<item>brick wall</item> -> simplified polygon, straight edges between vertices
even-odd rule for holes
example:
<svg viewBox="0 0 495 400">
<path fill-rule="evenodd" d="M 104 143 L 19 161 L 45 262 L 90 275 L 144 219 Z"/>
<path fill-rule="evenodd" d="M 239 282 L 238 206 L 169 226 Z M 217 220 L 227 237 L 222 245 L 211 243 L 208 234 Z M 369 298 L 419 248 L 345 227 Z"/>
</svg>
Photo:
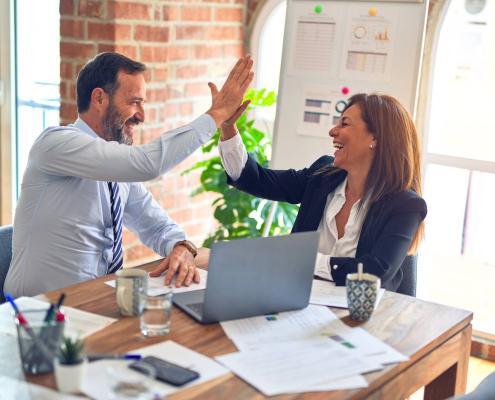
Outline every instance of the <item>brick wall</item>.
<svg viewBox="0 0 495 400">
<path fill-rule="evenodd" d="M 148 66 L 147 77 L 147 88 L 146 123 L 135 139 L 135 144 L 148 142 L 166 130 L 185 124 L 206 111 L 209 106 L 209 89 L 206 83 L 211 80 L 218 84 L 222 83 L 228 71 L 238 57 L 243 54 L 243 37 L 246 8 L 244 0 L 136 0 L 132 1 L 92 0 L 60 0 L 61 28 L 60 50 L 61 56 L 61 107 L 60 116 L 63 124 L 72 122 L 76 118 L 75 81 L 78 72 L 88 59 L 102 51 L 116 51 L 143 62 Z M 207 195 L 190 198 L 189 193 L 198 186 L 199 179 L 198 175 L 179 176 L 181 172 L 202 156 L 198 152 L 164 176 L 146 184 L 154 197 L 185 230 L 191 239 L 200 244 L 213 227 L 212 209 L 210 205 L 214 197 Z M 152 252 L 140 244 L 139 240 L 131 232 L 125 232 L 124 239 L 126 265 L 138 264 L 154 257 Z"/>
</svg>

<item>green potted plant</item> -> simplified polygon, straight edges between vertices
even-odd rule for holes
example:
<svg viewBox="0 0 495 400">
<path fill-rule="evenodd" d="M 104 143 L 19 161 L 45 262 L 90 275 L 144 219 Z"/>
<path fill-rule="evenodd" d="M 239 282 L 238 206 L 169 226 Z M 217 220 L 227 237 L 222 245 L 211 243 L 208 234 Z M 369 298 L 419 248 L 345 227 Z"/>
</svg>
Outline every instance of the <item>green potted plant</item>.
<svg viewBox="0 0 495 400">
<path fill-rule="evenodd" d="M 182 174 L 186 174 L 196 170 L 200 171 L 200 187 L 192 192 L 192 196 L 207 192 L 213 192 L 219 194 L 211 205 L 215 208 L 214 217 L 218 222 L 217 228 L 203 243 L 203 247 L 210 247 L 213 242 L 217 241 L 262 236 L 271 206 L 272 202 L 249 195 L 229 186 L 227 182 L 221 160 L 216 151 L 221 131 L 217 130 L 210 141 L 202 147 L 202 153 L 207 154 L 213 153 L 211 157 L 198 162 Z M 263 166 L 268 166 L 271 153 L 271 139 L 268 134 L 255 127 L 255 121 L 250 116 L 255 108 L 273 106 L 277 100 L 274 91 L 268 92 L 264 89 L 257 90 L 249 89 L 245 98 L 251 101 L 247 111 L 236 121 L 236 126 L 249 153 Z M 272 236 L 290 233 L 291 229 L 298 211 L 298 205 L 279 202 L 275 210 L 274 218 L 267 232 Z"/>
<path fill-rule="evenodd" d="M 59 350 L 58 357 L 55 361 L 55 376 L 58 388 L 61 392 L 70 393 L 75 393 L 80 392 L 85 374 L 86 373 L 87 363 L 83 353 L 84 349 L 84 341 L 78 338 L 74 338 L 70 336 L 63 336 Z"/>
</svg>

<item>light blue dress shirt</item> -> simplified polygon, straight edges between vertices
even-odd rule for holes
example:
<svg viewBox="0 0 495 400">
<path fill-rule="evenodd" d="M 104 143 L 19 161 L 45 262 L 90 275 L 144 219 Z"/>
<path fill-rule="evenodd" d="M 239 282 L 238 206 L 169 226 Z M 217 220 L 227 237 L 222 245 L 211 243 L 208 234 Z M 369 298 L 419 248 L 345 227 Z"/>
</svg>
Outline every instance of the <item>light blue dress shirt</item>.
<svg viewBox="0 0 495 400">
<path fill-rule="evenodd" d="M 124 215 L 123 224 L 137 234 L 143 243 L 162 256 L 168 255 L 176 242 L 185 239 L 185 233 L 164 211 L 140 182 L 156 178 L 180 162 L 211 138 L 216 129 L 213 119 L 206 113 L 188 125 L 163 134 L 153 142 L 139 146 L 131 146 L 103 140 L 80 118 L 73 125 L 48 128 L 37 139 L 31 148 L 14 220 L 13 259 L 4 286 L 5 291 L 16 297 L 23 295 L 34 295 L 104 275 L 113 256 L 113 229 L 107 181 L 120 182 L 119 186 Z"/>
</svg>

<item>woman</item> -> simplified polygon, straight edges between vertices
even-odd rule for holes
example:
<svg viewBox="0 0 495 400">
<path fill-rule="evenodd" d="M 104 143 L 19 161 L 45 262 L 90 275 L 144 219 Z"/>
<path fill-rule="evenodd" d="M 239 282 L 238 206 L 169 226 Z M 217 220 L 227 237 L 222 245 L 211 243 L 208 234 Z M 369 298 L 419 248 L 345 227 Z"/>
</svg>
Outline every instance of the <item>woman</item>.
<svg viewBox="0 0 495 400">
<path fill-rule="evenodd" d="M 357 264 L 362 261 L 365 271 L 380 277 L 384 288 L 395 291 L 402 281 L 403 273 L 400 268 L 407 254 L 412 254 L 416 251 L 423 232 L 423 221 L 427 213 L 426 202 L 420 197 L 421 191 L 420 152 L 418 135 L 411 117 L 404 107 L 394 97 L 377 94 L 356 94 L 350 98 L 338 124 L 329 131 L 335 150 L 334 157 L 324 156 L 315 161 L 310 167 L 300 170 L 273 170 L 261 167 L 252 157 L 248 156 L 234 125 L 239 112 L 223 125 L 219 149 L 230 184 L 241 190 L 262 198 L 301 204 L 292 232 L 319 230 L 320 238 L 317 262 L 317 271 L 326 271 L 330 266 L 329 277 L 339 285 L 344 285 L 346 275 L 357 271 Z"/>
</svg>

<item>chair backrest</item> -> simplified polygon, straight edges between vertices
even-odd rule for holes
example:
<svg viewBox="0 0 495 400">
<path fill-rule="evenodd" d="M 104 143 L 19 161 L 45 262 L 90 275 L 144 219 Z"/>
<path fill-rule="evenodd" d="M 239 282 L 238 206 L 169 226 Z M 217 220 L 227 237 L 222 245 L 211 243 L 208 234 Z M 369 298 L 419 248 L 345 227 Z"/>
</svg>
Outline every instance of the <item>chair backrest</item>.
<svg viewBox="0 0 495 400">
<path fill-rule="evenodd" d="M 455 397 L 449 400 L 493 400 L 495 397 L 495 372 L 493 372 L 485 378 L 477 387 L 475 390 L 467 394 Z"/>
<path fill-rule="evenodd" d="M 403 279 L 396 292 L 399 293 L 411 296 L 416 296 L 417 275 L 417 255 L 412 255 L 410 256 L 406 256 L 401 266 L 403 273 Z"/>
<path fill-rule="evenodd" d="M 3 289 L 4 282 L 11 262 L 12 256 L 12 245 L 13 225 L 8 225 L 0 227 L 0 303 L 3 303 L 5 301 Z"/>
</svg>

